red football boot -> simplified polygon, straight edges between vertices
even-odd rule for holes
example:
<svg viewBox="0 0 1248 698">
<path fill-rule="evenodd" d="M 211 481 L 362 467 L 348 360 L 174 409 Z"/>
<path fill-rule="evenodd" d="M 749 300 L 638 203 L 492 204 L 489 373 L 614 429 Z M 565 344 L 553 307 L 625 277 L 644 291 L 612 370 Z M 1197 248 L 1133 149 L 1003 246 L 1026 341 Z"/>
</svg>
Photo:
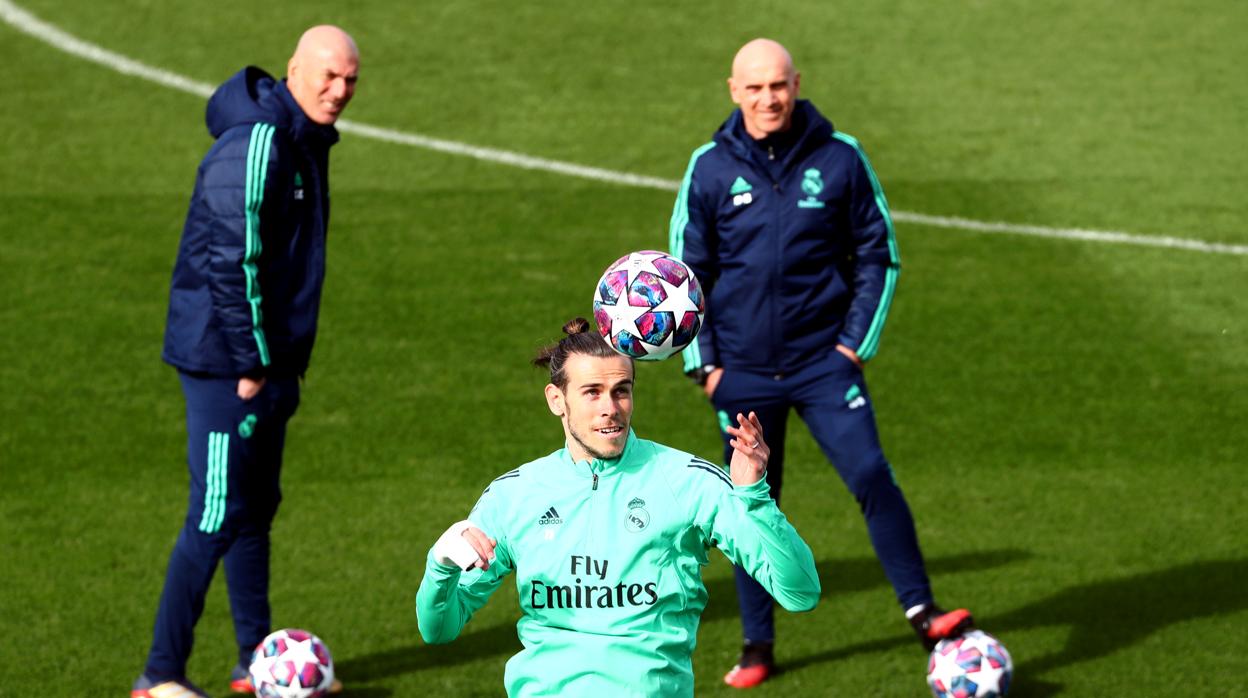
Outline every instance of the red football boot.
<svg viewBox="0 0 1248 698">
<path fill-rule="evenodd" d="M 929 604 L 908 619 L 928 653 L 933 650 L 940 640 L 961 635 L 974 628 L 974 621 L 968 609 L 957 609 L 953 611 L 947 612 L 933 604 Z"/>
<path fill-rule="evenodd" d="M 742 689 L 755 687 L 768 679 L 774 670 L 773 643 L 745 643 L 739 661 L 724 677 L 725 684 L 737 688 Z"/>
</svg>

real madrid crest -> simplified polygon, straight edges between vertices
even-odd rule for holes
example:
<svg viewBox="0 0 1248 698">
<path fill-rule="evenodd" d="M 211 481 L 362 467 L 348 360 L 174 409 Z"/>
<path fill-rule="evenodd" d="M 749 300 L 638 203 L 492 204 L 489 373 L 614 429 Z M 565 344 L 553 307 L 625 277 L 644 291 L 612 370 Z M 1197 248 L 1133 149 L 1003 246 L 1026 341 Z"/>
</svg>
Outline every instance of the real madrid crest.
<svg viewBox="0 0 1248 698">
<path fill-rule="evenodd" d="M 826 205 L 817 198 L 824 188 L 824 184 L 822 180 L 820 170 L 813 168 L 809 168 L 803 174 L 803 179 L 801 183 L 801 190 L 806 194 L 806 198 L 798 201 L 798 206 L 802 208 L 822 208 Z"/>
<path fill-rule="evenodd" d="M 631 532 L 639 532 L 647 528 L 650 522 L 650 517 L 645 507 L 645 501 L 637 496 L 629 502 L 625 525 L 626 529 Z"/>
</svg>

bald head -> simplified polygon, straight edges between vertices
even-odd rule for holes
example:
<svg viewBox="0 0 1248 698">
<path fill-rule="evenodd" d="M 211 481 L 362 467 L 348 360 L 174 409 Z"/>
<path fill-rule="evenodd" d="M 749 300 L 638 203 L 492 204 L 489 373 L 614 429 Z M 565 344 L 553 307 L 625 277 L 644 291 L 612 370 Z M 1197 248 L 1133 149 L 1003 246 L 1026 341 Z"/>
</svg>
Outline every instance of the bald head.
<svg viewBox="0 0 1248 698">
<path fill-rule="evenodd" d="M 784 131 L 790 127 L 800 82 L 800 75 L 795 71 L 790 53 L 778 42 L 763 37 L 747 42 L 735 55 L 732 66 L 732 76 L 727 80 L 733 101 L 740 106 L 745 127 L 751 137 L 761 139 L 771 134 Z"/>
<path fill-rule="evenodd" d="M 332 25 L 317 25 L 306 30 L 301 36 L 295 50 L 295 57 L 321 51 L 336 51 L 346 53 L 358 58 L 358 50 L 352 37 L 340 28 Z"/>
<path fill-rule="evenodd" d="M 795 75 L 791 56 L 785 47 L 774 40 L 763 38 L 757 38 L 743 45 L 734 57 L 732 65 L 732 72 L 733 76 L 741 75 L 748 71 L 762 67 L 766 68 L 779 67 L 789 76 Z"/>
<path fill-rule="evenodd" d="M 309 29 L 302 35 L 288 64 L 287 73 L 287 85 L 293 97 L 307 116 L 316 123 L 324 125 L 334 124 L 353 96 L 358 74 L 359 55 L 357 46 L 351 36 L 341 29 L 331 25 L 318 25 Z"/>
</svg>

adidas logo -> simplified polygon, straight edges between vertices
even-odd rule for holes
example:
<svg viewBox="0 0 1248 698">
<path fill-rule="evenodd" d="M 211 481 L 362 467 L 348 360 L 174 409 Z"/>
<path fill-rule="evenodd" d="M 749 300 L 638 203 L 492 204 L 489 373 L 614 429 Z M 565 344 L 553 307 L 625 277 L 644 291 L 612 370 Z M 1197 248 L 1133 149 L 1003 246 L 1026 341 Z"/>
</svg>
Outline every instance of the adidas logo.
<svg viewBox="0 0 1248 698">
<path fill-rule="evenodd" d="M 753 200 L 752 187 L 743 177 L 738 176 L 730 188 L 734 207 L 751 204 Z"/>
<path fill-rule="evenodd" d="M 556 509 L 552 506 L 539 518 L 538 525 L 546 525 L 561 524 L 563 521 Z"/>
<path fill-rule="evenodd" d="M 866 399 L 862 394 L 861 389 L 855 384 L 847 391 L 844 397 L 845 400 L 851 410 L 860 408 L 866 404 Z"/>
</svg>

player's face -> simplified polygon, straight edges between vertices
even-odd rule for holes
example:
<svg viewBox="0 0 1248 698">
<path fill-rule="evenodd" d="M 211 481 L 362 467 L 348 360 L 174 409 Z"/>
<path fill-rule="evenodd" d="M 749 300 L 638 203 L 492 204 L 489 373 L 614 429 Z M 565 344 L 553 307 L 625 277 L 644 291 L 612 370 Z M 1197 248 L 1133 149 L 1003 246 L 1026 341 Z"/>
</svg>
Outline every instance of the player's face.
<svg viewBox="0 0 1248 698">
<path fill-rule="evenodd" d="M 599 357 L 572 353 L 564 364 L 564 371 L 569 380 L 565 391 L 553 385 L 547 385 L 546 393 L 550 409 L 562 419 L 568 446 L 575 460 L 583 460 L 588 458 L 607 459 L 618 457 L 626 445 L 633 406 L 633 364 L 627 357 Z"/>
<path fill-rule="evenodd" d="M 733 76 L 729 79 L 730 92 L 733 100 L 741 109 L 746 130 L 755 140 L 789 129 L 798 94 L 800 77 L 782 54 L 765 54 L 734 68 Z"/>
<path fill-rule="evenodd" d="M 331 44 L 314 46 L 293 58 L 288 69 L 288 87 L 292 95 L 310 120 L 321 125 L 329 125 L 335 123 L 354 95 L 358 74 L 358 58 L 347 44 Z"/>
</svg>

